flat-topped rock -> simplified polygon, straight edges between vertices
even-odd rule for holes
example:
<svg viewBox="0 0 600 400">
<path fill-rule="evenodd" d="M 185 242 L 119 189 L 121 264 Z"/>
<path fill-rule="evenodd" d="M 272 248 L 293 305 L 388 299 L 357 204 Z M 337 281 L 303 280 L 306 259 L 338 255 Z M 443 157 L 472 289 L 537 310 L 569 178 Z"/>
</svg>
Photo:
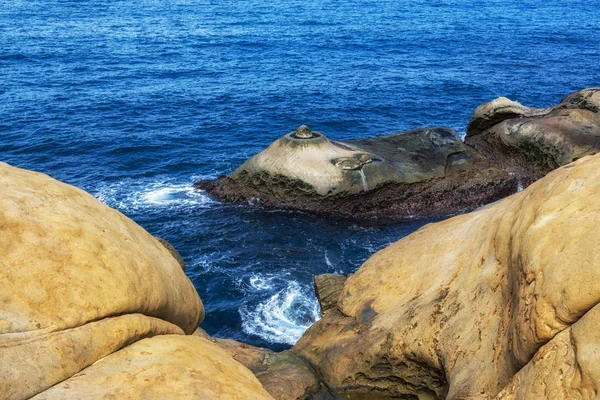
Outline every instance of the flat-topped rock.
<svg viewBox="0 0 600 400">
<path fill-rule="evenodd" d="M 494 201 L 516 191 L 516 181 L 509 175 L 491 166 L 475 151 L 464 144 L 453 130 L 446 128 L 432 128 L 413 130 L 376 138 L 333 142 L 321 133 L 312 131 L 305 125 L 296 130 L 278 139 L 266 149 L 252 157 L 227 177 L 222 177 L 214 181 L 199 181 L 194 185 L 225 201 L 258 203 L 264 206 L 296 209 L 359 218 L 382 215 L 412 216 L 446 215 Z"/>
<path fill-rule="evenodd" d="M 525 187 L 550 171 L 586 155 L 594 154 L 600 150 L 600 88 L 591 88 L 582 90 L 568 95 L 556 106 L 538 109 L 524 106 L 517 102 L 501 97 L 478 107 L 475 111 L 468 125 L 465 142 L 479 151 L 495 166 L 519 177 Z"/>
</svg>

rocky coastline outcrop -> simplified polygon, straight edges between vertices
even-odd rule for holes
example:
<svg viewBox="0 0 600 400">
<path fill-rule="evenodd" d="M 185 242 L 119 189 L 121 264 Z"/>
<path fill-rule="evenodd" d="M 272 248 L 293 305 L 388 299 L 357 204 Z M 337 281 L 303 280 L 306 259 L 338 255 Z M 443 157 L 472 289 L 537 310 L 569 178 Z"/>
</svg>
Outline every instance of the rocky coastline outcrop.
<svg viewBox="0 0 600 400">
<path fill-rule="evenodd" d="M 442 216 L 456 213 L 498 200 L 516 191 L 517 183 L 514 177 L 492 166 L 476 151 L 464 144 L 455 131 L 447 128 L 430 128 L 401 132 L 386 136 L 359 140 L 333 141 L 321 133 L 313 132 L 305 125 L 295 131 L 281 137 L 263 151 L 248 160 L 230 175 L 213 181 L 207 180 L 196 182 L 194 187 L 204 190 L 222 200 L 232 202 L 249 202 L 267 207 L 286 208 L 359 219 L 382 216 L 410 217 L 419 216 Z"/>
<path fill-rule="evenodd" d="M 353 275 L 326 274 L 315 276 L 315 291 L 321 305 L 322 318 L 311 327 L 291 350 L 278 353 L 229 340 L 211 339 L 254 372 L 268 392 L 277 400 L 337 399 L 563 399 L 568 398 L 595 399 L 600 389 L 599 351 L 600 295 L 600 248 L 598 219 L 600 215 L 600 155 L 585 157 L 550 173 L 521 192 L 487 207 L 425 227 L 375 254 Z"/>
<path fill-rule="evenodd" d="M 590 88 L 569 94 L 556 106 L 545 108 L 533 108 L 522 105 L 518 102 L 502 97 L 477 107 L 468 125 L 465 143 L 476 149 L 488 159 L 493 165 L 518 177 L 524 187 L 555 169 L 587 155 L 594 154 L 600 150 L 600 88 Z"/>
<path fill-rule="evenodd" d="M 243 399 L 271 399 L 253 373 L 233 359 L 230 354 L 209 340 L 192 335 L 205 315 L 202 302 L 169 245 L 158 240 L 121 213 L 106 206 L 84 191 L 59 182 L 43 174 L 22 170 L 0 162 L 0 398 L 8 400 L 34 399 L 179 399 L 202 398 Z"/>
<path fill-rule="evenodd" d="M 329 311 L 304 334 L 292 351 L 309 362 L 328 386 L 340 397 L 350 399 L 377 399 L 400 398 L 429 399 L 554 399 L 569 398 L 594 399 L 600 390 L 598 310 L 600 299 L 600 224 L 600 155 L 588 156 L 552 172 L 523 191 L 484 209 L 426 226 L 372 256 L 359 270 L 344 281 L 336 306 L 328 305 Z"/>
<path fill-rule="evenodd" d="M 246 203 L 271 208 L 292 209 L 339 217 L 362 219 L 381 217 L 441 217 L 468 211 L 510 195 L 544 176 L 549 172 L 586 155 L 595 154 L 600 148 L 600 88 L 589 88 L 568 95 L 556 106 L 545 108 L 532 108 L 502 97 L 477 107 L 469 123 L 464 143 L 450 128 L 427 128 L 395 133 L 387 136 L 356 140 L 334 141 L 304 125 L 273 142 L 268 148 L 249 159 L 228 176 L 195 182 L 194 186 L 225 202 Z"/>
<path fill-rule="evenodd" d="M 528 188 L 473 212 L 426 226 L 373 255 L 352 275 L 323 274 L 315 277 L 315 292 L 321 305 L 321 319 L 309 328 L 293 348 L 279 353 L 226 339 L 211 338 L 198 327 L 204 316 L 203 304 L 185 273 L 184 260 L 166 240 L 156 238 L 122 214 L 102 204 L 87 193 L 46 176 L 0 163 L 0 390 L 1 399 L 178 399 L 199 398 L 300 400 L 319 399 L 528 399 L 597 398 L 600 388 L 600 285 L 600 154 L 596 154 L 600 89 L 587 89 L 568 96 L 557 107 L 533 110 L 503 98 L 478 108 L 469 125 L 467 146 L 446 128 L 434 128 L 357 141 L 333 142 L 303 126 L 272 145 L 274 154 L 289 154 L 283 162 L 266 150 L 251 159 L 231 176 L 196 185 L 210 191 L 227 193 L 236 201 L 265 189 L 265 167 L 270 161 L 279 175 L 299 173 L 293 181 L 281 180 L 276 200 L 320 196 L 342 199 L 382 196 L 382 188 L 421 188 L 421 198 L 408 189 L 407 202 L 394 206 L 399 196 L 394 191 L 376 212 L 348 203 L 353 215 L 368 216 L 456 210 L 457 202 L 443 202 L 441 194 L 472 193 L 461 204 L 488 202 L 513 191 L 518 177 Z M 326 209 L 305 205 L 307 210 L 338 215 Z M 424 202 L 423 208 L 409 205 L 418 200 Z M 469 143 L 487 156 L 486 160 Z"/>
</svg>

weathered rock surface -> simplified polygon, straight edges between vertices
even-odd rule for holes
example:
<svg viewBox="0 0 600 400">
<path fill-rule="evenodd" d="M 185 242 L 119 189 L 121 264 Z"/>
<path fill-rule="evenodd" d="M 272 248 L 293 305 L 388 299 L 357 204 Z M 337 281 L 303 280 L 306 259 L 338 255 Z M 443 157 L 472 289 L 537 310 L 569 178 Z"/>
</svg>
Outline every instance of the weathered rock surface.
<svg viewBox="0 0 600 400">
<path fill-rule="evenodd" d="M 325 386 L 309 363 L 288 350 L 277 353 L 267 351 L 261 367 L 252 370 L 256 376 L 266 390 L 277 400 L 311 400 L 316 399 L 323 400 L 336 399 L 337 397 L 332 394 L 329 389 Z"/>
<path fill-rule="evenodd" d="M 211 338 L 210 340 L 228 352 L 237 361 L 249 369 L 254 372 L 260 371 L 264 370 L 265 360 L 269 355 L 274 354 L 271 350 L 254 346 L 241 342 L 229 339 L 217 338 Z"/>
<path fill-rule="evenodd" d="M 550 171 L 584 156 L 594 154 L 600 150 L 600 88 L 594 88 L 572 93 L 563 99 L 559 105 L 553 107 L 537 109 L 524 106 L 517 102 L 502 97 L 480 106 L 476 109 L 468 125 L 465 142 L 476 149 L 491 161 L 493 165 L 516 175 L 520 178 L 525 186 L 545 175 Z"/>
<path fill-rule="evenodd" d="M 509 385 L 502 390 L 497 398 L 502 400 L 533 399 L 596 399 L 600 390 L 600 305 L 596 306 L 570 327 L 559 333 L 539 350 L 528 364 L 514 376 Z"/>
<path fill-rule="evenodd" d="M 321 316 L 331 310 L 337 309 L 338 304 L 343 287 L 347 277 L 339 274 L 322 274 L 314 276 L 314 289 L 321 308 Z"/>
<path fill-rule="evenodd" d="M 196 336 L 163 335 L 141 340 L 101 360 L 72 377 L 32 398 L 36 400 L 103 399 L 137 399 L 142 400 L 161 399 L 217 399 L 262 400 L 271 398 L 252 373 L 246 368 L 231 358 L 227 352 L 208 340 Z"/>
<path fill-rule="evenodd" d="M 170 242 L 169 242 L 165 239 L 159 237 L 155 237 L 170 253 L 177 261 L 181 267 L 184 272 L 185 270 L 185 262 L 179 253 Z"/>
<path fill-rule="evenodd" d="M 222 177 L 214 181 L 198 181 L 194 187 L 205 190 L 223 200 L 234 202 L 257 202 L 263 206 L 290 208 L 328 214 L 361 218 L 383 215 L 407 216 L 424 215 L 446 215 L 494 201 L 516 191 L 516 179 L 493 167 L 476 152 L 464 144 L 453 130 L 445 128 L 431 128 L 402 132 L 378 138 L 340 142 L 328 140 L 323 134 L 311 131 L 304 126 L 276 140 L 266 149 L 248 160 L 228 177 Z"/>
<path fill-rule="evenodd" d="M 508 398 L 537 398 L 540 393 L 578 393 L 584 398 L 592 398 L 600 380 L 597 361 L 600 354 L 596 311 L 589 311 L 600 302 L 600 161 L 600 155 L 587 157 L 552 172 L 525 190 L 490 207 L 425 227 L 374 255 L 344 284 L 337 310 L 328 312 L 304 334 L 293 350 L 312 364 L 328 385 L 346 399 L 402 398 L 439 399 L 492 399 L 507 387 L 501 396 Z M 545 379 L 549 386 L 542 388 Z"/>
<path fill-rule="evenodd" d="M 42 398 L 111 398 L 118 385 L 119 399 L 166 398 L 161 395 L 169 391 L 168 399 L 187 398 L 184 386 L 195 380 L 197 393 L 208 393 L 206 387 L 218 394 L 221 388 L 229 387 L 244 393 L 255 393 L 254 397 L 233 395 L 231 388 L 214 398 L 270 398 L 253 376 L 225 352 L 195 336 L 192 341 L 181 335 L 193 333 L 205 314 L 195 289 L 170 251 L 142 228 L 116 210 L 111 209 L 83 191 L 57 181 L 45 175 L 19 169 L 0 162 L 0 397 L 4 399 L 26 399 L 38 394 Z M 186 354 L 187 350 L 199 357 L 194 363 Z M 155 380 L 146 383 L 144 377 Z"/>
<path fill-rule="evenodd" d="M 211 338 L 203 329 L 199 329 L 193 334 L 208 339 L 226 351 L 237 361 L 253 372 L 269 394 L 278 400 L 311 400 L 316 399 L 325 400 L 338 398 L 329 390 L 309 363 L 289 350 L 277 353 L 265 348 L 260 348 L 230 339 Z"/>
</svg>

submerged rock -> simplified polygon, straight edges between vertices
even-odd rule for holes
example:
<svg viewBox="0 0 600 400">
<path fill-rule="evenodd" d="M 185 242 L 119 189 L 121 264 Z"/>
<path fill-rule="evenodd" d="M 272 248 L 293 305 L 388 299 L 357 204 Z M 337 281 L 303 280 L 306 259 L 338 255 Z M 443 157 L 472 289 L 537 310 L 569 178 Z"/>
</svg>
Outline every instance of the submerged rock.
<svg viewBox="0 0 600 400">
<path fill-rule="evenodd" d="M 544 176 L 550 171 L 584 156 L 594 154 L 600 150 L 600 88 L 583 90 L 571 94 L 564 98 L 558 106 L 537 109 L 524 106 L 517 102 L 502 97 L 480 106 L 476 109 L 468 125 L 465 142 L 479 151 L 497 167 L 514 174 L 519 177 L 524 187 Z"/>
<path fill-rule="evenodd" d="M 586 157 L 550 173 L 523 191 L 484 209 L 426 226 L 374 255 L 344 283 L 336 309 L 329 311 L 305 333 L 292 350 L 309 361 L 325 382 L 341 396 L 348 399 L 398 398 L 432 399 L 501 398 L 594 398 L 600 390 L 598 311 L 600 300 L 600 167 L 600 155 Z"/>
<path fill-rule="evenodd" d="M 446 128 L 419 129 L 376 138 L 339 142 L 330 140 L 322 134 L 302 126 L 297 130 L 278 139 L 265 150 L 252 157 L 230 175 L 213 181 L 200 181 L 195 183 L 195 187 L 206 191 L 225 201 L 258 203 L 268 207 L 279 207 L 361 218 L 383 215 L 410 216 L 446 215 L 494 201 L 516 191 L 516 179 L 491 166 L 475 151 L 464 144 L 453 130 Z"/>
<path fill-rule="evenodd" d="M 252 374 L 215 345 L 201 338 L 182 336 L 193 332 L 204 317 L 203 305 L 194 287 L 169 249 L 124 215 L 106 206 L 84 191 L 59 182 L 45 175 L 19 169 L 0 162 L 0 397 L 7 400 L 69 398 L 109 399 L 196 398 L 271 399 Z"/>
</svg>

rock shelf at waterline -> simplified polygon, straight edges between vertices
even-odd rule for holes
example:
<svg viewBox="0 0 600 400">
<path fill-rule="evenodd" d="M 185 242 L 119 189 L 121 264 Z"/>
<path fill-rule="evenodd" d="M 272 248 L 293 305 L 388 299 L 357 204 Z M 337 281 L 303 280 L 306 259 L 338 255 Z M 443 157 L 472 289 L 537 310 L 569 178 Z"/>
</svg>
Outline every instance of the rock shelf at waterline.
<svg viewBox="0 0 600 400">
<path fill-rule="evenodd" d="M 600 88 L 589 88 L 569 94 L 556 106 L 544 108 L 535 108 L 524 106 L 505 97 L 501 97 L 477 107 L 469 122 L 465 139 L 466 144 L 476 149 L 488 158 L 493 165 L 514 175 L 526 186 L 541 178 L 551 171 L 587 155 L 596 154 L 600 148 Z"/>
<path fill-rule="evenodd" d="M 194 186 L 222 200 L 232 202 L 249 202 L 267 207 L 288 208 L 336 216 L 363 218 L 382 216 L 441 216 L 455 213 L 498 200 L 516 191 L 518 183 L 513 176 L 492 166 L 473 149 L 465 145 L 453 129 L 439 127 L 427 128 L 395 133 L 387 136 L 356 140 L 334 141 L 304 125 L 281 137 L 263 151 L 250 158 L 229 176 L 195 182 Z"/>
<path fill-rule="evenodd" d="M 569 94 L 557 106 L 535 109 L 503 97 L 477 107 L 469 123 L 464 143 L 452 129 L 440 127 L 417 129 L 379 137 L 356 140 L 334 141 L 304 125 L 278 139 L 266 149 L 249 159 L 231 174 L 214 180 L 202 180 L 195 183 L 194 187 L 204 190 L 223 201 L 255 204 L 267 207 L 295 209 L 342 217 L 367 218 L 382 216 L 411 217 L 439 217 L 466 211 L 497 200 L 518 191 L 555 169 L 587 155 L 595 154 L 600 148 L 600 88 L 588 88 Z"/>
</svg>

